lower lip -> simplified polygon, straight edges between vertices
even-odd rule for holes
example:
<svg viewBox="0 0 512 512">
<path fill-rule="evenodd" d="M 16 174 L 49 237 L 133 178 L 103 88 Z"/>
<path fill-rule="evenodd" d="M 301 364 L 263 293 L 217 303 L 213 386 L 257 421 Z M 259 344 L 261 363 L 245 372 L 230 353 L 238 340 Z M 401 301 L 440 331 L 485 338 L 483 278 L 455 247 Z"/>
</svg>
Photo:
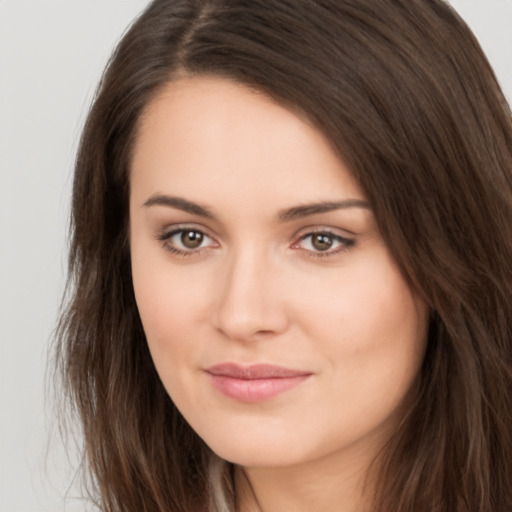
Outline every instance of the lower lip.
<svg viewBox="0 0 512 512">
<path fill-rule="evenodd" d="M 268 400 L 296 387 L 307 379 L 310 375 L 300 375 L 291 377 L 275 378 L 249 379 L 242 379 L 219 375 L 209 374 L 214 387 L 223 394 L 228 397 L 242 402 L 253 403 Z"/>
</svg>

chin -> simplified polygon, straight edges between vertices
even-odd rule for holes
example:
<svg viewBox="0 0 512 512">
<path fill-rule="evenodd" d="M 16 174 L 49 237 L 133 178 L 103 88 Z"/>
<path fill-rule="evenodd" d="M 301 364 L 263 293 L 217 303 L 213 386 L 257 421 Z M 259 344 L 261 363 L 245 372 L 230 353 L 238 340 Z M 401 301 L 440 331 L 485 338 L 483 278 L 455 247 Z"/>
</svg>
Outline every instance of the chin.
<svg viewBox="0 0 512 512">
<path fill-rule="evenodd" d="M 207 435 L 202 437 L 205 442 L 214 453 L 221 458 L 231 463 L 246 467 L 273 467 L 294 465 L 312 458 L 310 452 L 314 452 L 314 448 L 308 450 L 304 442 L 299 442 L 291 436 L 285 433 L 281 435 L 277 432 L 250 432 L 246 429 L 239 428 L 240 435 Z"/>
<path fill-rule="evenodd" d="M 281 448 L 277 449 L 271 446 L 267 447 L 258 446 L 254 447 L 246 446 L 239 449 L 224 446 L 217 449 L 212 449 L 217 456 L 231 463 L 244 467 L 279 467 L 290 466 L 301 462 L 300 457 L 295 458 L 289 452 L 287 453 Z"/>
</svg>

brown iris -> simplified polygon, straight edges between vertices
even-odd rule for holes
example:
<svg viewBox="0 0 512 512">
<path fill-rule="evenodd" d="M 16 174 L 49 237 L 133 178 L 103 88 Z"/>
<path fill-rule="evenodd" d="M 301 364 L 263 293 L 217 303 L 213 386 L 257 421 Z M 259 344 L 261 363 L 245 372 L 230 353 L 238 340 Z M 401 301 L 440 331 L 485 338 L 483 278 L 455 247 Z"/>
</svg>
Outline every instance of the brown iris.
<svg viewBox="0 0 512 512">
<path fill-rule="evenodd" d="M 319 233 L 314 235 L 313 233 L 311 241 L 312 245 L 316 250 L 321 251 L 325 251 L 331 248 L 333 244 L 334 240 L 332 235 L 324 233 Z"/>
<path fill-rule="evenodd" d="M 204 235 L 197 231 L 184 231 L 181 235 L 181 242 L 183 246 L 189 249 L 195 249 L 199 247 L 202 243 L 204 239 Z"/>
</svg>

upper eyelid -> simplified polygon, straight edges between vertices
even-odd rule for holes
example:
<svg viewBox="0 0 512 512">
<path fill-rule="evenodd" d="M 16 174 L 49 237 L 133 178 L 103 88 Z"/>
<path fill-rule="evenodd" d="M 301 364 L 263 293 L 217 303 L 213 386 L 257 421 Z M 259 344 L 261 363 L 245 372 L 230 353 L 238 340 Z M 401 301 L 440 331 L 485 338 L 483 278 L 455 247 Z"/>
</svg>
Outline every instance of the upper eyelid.
<svg viewBox="0 0 512 512">
<path fill-rule="evenodd" d="M 324 233 L 330 234 L 334 236 L 338 236 L 342 238 L 352 238 L 356 236 L 356 234 L 346 229 L 334 227 L 318 225 L 301 228 L 297 231 L 294 236 L 295 239 L 299 239 L 309 235 L 315 234 Z"/>
<path fill-rule="evenodd" d="M 188 230 L 192 231 L 196 231 L 201 233 L 213 239 L 215 236 L 211 234 L 211 231 L 203 226 L 200 226 L 193 223 L 185 223 L 181 224 L 176 224 L 168 225 L 158 230 L 158 236 L 170 236 L 177 233 Z"/>
<path fill-rule="evenodd" d="M 293 242 L 292 246 L 298 244 L 299 242 L 318 234 L 325 234 L 330 236 L 334 239 L 339 241 L 341 243 L 347 242 L 354 243 L 354 238 L 335 233 L 335 232 L 325 230 L 323 231 L 311 231 L 304 234 L 298 237 L 295 242 Z"/>
</svg>

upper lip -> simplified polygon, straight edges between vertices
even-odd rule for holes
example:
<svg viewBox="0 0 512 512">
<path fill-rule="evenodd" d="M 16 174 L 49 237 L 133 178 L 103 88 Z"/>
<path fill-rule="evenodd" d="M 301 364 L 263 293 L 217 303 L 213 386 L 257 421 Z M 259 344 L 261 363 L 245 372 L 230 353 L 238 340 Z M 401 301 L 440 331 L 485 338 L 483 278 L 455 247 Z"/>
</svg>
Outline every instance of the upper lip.
<svg viewBox="0 0 512 512">
<path fill-rule="evenodd" d="M 290 378 L 311 375 L 312 372 L 286 368 L 281 366 L 269 364 L 265 364 L 243 365 L 235 363 L 221 363 L 207 368 L 206 372 L 215 376 L 221 376 L 244 380 L 268 379 L 275 378 Z"/>
</svg>

